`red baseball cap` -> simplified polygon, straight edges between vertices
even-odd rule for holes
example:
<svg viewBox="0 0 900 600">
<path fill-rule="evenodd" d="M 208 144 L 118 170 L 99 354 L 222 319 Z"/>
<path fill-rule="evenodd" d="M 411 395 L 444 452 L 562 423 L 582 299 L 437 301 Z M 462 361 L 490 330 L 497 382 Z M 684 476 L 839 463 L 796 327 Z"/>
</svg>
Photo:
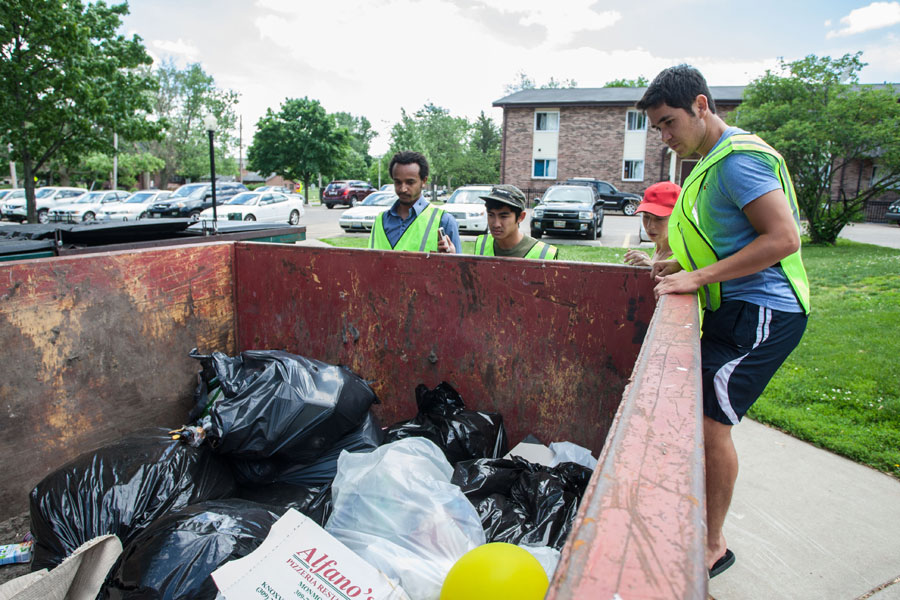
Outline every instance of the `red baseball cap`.
<svg viewBox="0 0 900 600">
<path fill-rule="evenodd" d="M 635 211 L 638 212 L 646 212 L 661 217 L 668 217 L 672 212 L 675 204 L 681 190 L 680 186 L 674 183 L 667 181 L 663 181 L 652 185 L 645 190 L 643 200 Z"/>
</svg>

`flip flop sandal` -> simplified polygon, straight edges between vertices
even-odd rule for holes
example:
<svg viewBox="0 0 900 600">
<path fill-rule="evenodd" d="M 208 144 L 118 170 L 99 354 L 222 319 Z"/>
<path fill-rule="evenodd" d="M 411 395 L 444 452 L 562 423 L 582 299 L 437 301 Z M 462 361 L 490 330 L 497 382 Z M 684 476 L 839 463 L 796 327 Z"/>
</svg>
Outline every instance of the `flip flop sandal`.
<svg viewBox="0 0 900 600">
<path fill-rule="evenodd" d="M 722 573 L 735 563 L 735 555 L 730 549 L 726 549 L 726 553 L 722 557 L 718 559 L 709 571 L 709 577 L 710 579 Z"/>
</svg>

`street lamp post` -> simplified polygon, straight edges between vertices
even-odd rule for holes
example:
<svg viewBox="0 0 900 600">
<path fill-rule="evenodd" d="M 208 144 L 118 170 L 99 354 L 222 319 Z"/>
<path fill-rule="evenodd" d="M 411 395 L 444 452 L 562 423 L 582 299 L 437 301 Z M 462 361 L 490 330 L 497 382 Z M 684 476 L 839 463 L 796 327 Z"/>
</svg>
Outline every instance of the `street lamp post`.
<svg viewBox="0 0 900 600">
<path fill-rule="evenodd" d="M 209 139 L 210 168 L 211 180 L 212 205 L 213 213 L 213 230 L 217 232 L 217 213 L 216 190 L 216 180 L 214 150 L 214 134 L 217 128 L 217 122 L 215 116 L 208 114 L 204 120 L 204 127 L 208 133 Z"/>
</svg>

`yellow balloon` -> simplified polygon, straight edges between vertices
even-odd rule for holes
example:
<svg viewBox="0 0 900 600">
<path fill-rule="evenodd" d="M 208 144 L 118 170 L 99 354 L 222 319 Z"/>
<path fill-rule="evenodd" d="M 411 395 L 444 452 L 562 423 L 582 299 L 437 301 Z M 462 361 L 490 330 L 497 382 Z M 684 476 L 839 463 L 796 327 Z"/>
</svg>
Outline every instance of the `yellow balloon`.
<svg viewBox="0 0 900 600">
<path fill-rule="evenodd" d="M 505 543 L 489 543 L 471 550 L 461 557 L 450 570 L 441 589 L 440 600 L 539 600 L 544 598 L 549 585 L 547 575 L 538 560 L 526 550 L 516 545 Z"/>
</svg>

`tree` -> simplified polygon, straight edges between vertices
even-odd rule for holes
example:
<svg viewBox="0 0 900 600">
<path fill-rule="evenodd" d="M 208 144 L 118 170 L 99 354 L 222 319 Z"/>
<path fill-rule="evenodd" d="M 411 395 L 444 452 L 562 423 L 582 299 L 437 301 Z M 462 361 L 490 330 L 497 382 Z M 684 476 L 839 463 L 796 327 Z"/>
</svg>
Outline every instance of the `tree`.
<svg viewBox="0 0 900 600">
<path fill-rule="evenodd" d="M 641 75 L 636 79 L 627 79 L 625 78 L 615 79 L 604 84 L 604 87 L 646 87 L 649 85 L 649 81 L 645 76 Z"/>
<path fill-rule="evenodd" d="M 13 145 L 13 158 L 22 162 L 29 221 L 35 222 L 34 174 L 53 158 L 72 163 L 75 157 L 93 150 L 111 151 L 113 131 L 129 139 L 147 139 L 158 134 L 158 125 L 146 119 L 151 108 L 149 92 L 154 89 L 154 81 L 138 68 L 152 61 L 137 35 L 128 40 L 117 33 L 122 15 L 127 14 L 127 4 L 108 6 L 102 2 L 86 5 L 79 0 L 49 2 L 37 0 L 4 0 L 0 5 L 0 145 Z"/>
<path fill-rule="evenodd" d="M 431 169 L 430 180 L 436 184 L 440 183 L 450 186 L 456 173 L 460 171 L 464 158 L 465 143 L 469 128 L 469 122 L 464 118 L 451 116 L 447 109 L 428 103 L 411 118 L 403 110 L 401 123 L 396 124 L 392 130 L 392 138 L 391 151 L 411 150 L 420 152 L 426 156 Z"/>
<path fill-rule="evenodd" d="M 194 180 L 210 173 L 208 135 L 204 129 L 203 122 L 206 115 L 214 115 L 217 121 L 216 142 L 215 146 L 217 171 L 222 174 L 237 174 L 233 161 L 226 161 L 227 150 L 235 144 L 236 140 L 233 134 L 237 118 L 235 111 L 238 95 L 235 91 L 218 89 L 213 77 L 205 72 L 199 64 L 191 64 L 181 70 L 170 60 L 162 63 L 154 73 L 158 86 L 158 91 L 154 99 L 154 111 L 164 128 L 165 135 L 161 140 L 150 143 L 148 148 L 151 153 L 164 161 L 162 185 L 166 185 L 176 174 Z"/>
<path fill-rule="evenodd" d="M 461 185 L 476 183 L 490 184 L 500 182 L 501 134 L 499 127 L 482 111 L 478 118 L 472 123 L 462 171 L 453 179 Z"/>
<path fill-rule="evenodd" d="M 303 182 L 304 190 L 309 190 L 310 180 L 319 173 L 331 175 L 335 173 L 345 152 L 349 147 L 349 135 L 346 129 L 337 127 L 334 118 L 329 115 L 318 101 L 305 98 L 299 99 L 287 99 L 277 114 L 268 108 L 265 116 L 259 120 L 252 144 L 248 149 L 248 162 L 251 168 L 261 173 L 275 173 L 290 180 Z"/>
<path fill-rule="evenodd" d="M 345 112 L 333 113 L 337 126 L 347 130 L 349 137 L 349 145 L 343 157 L 337 172 L 338 176 L 356 179 L 367 179 L 369 168 L 373 160 L 369 153 L 370 144 L 376 133 L 372 130 L 371 125 L 367 118 L 363 116 L 357 117 Z"/>
<path fill-rule="evenodd" d="M 523 71 L 519 71 L 516 75 L 516 79 L 513 83 L 505 85 L 505 93 L 509 94 L 528 89 L 552 89 L 573 88 L 577 87 L 577 82 L 572 79 L 557 80 L 551 76 L 547 83 L 539 86 Z"/>
<path fill-rule="evenodd" d="M 882 195 L 900 184 L 900 104 L 895 90 L 858 84 L 858 73 L 865 64 L 860 61 L 861 52 L 839 58 L 809 56 L 790 63 L 781 62 L 779 72 L 768 71 L 749 85 L 737 113 L 736 125 L 760 135 L 784 156 L 793 178 L 800 210 L 807 221 L 807 230 L 813 242 L 834 244 L 842 228 L 858 216 L 868 200 Z M 878 166 L 878 178 L 862 178 L 861 174 L 850 176 L 848 167 L 873 164 Z"/>
</svg>

